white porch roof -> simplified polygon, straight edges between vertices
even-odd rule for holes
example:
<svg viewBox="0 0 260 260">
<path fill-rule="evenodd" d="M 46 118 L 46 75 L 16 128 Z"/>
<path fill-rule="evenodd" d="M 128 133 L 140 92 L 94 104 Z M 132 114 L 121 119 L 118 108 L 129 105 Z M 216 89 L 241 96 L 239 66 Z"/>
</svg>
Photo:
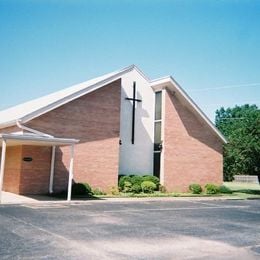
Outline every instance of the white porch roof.
<svg viewBox="0 0 260 260">
<path fill-rule="evenodd" d="M 46 136 L 40 136 L 35 134 L 27 133 L 21 134 L 12 133 L 8 134 L 0 134 L 0 140 L 5 140 L 7 145 L 7 146 L 26 145 L 48 146 L 62 146 L 75 144 L 79 142 L 80 141 L 76 139 L 66 138 L 61 138 Z M 2 146 L 2 142 L 0 142 L 0 146 Z"/>
</svg>

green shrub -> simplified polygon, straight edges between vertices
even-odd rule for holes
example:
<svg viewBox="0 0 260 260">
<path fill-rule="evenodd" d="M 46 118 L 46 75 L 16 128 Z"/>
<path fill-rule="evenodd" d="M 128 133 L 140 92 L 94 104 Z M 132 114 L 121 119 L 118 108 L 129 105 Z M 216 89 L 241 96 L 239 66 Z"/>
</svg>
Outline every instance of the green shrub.
<svg viewBox="0 0 260 260">
<path fill-rule="evenodd" d="M 141 184 L 142 191 L 145 193 L 153 193 L 156 188 L 156 184 L 154 182 L 150 181 L 143 181 Z"/>
<path fill-rule="evenodd" d="M 159 191 L 162 193 L 166 193 L 167 192 L 166 187 L 160 184 L 159 187 Z"/>
<path fill-rule="evenodd" d="M 217 185 L 211 184 L 207 184 L 205 185 L 206 193 L 209 194 L 215 194 L 219 193 L 219 187 Z"/>
<path fill-rule="evenodd" d="M 223 185 L 222 184 L 219 188 L 219 192 L 225 194 L 232 194 L 232 190 L 231 190 L 227 187 Z"/>
<path fill-rule="evenodd" d="M 132 184 L 130 181 L 126 181 L 125 180 L 124 185 L 123 191 L 126 192 L 131 192 Z"/>
<path fill-rule="evenodd" d="M 81 183 L 74 183 L 72 186 L 72 195 L 84 195 L 88 194 L 88 191 L 85 185 Z"/>
<path fill-rule="evenodd" d="M 194 194 L 200 194 L 202 191 L 202 187 L 198 184 L 192 184 L 189 186 L 189 190 Z"/>
<path fill-rule="evenodd" d="M 105 191 L 104 193 L 100 188 L 96 188 L 92 190 L 92 193 L 95 195 L 106 195 Z"/>
<path fill-rule="evenodd" d="M 131 184 L 131 177 L 129 176 L 122 176 L 119 180 L 119 184 L 118 185 L 121 191 L 122 190 L 123 191 L 124 190 L 125 182 L 130 182 Z"/>
<path fill-rule="evenodd" d="M 143 177 L 138 175 L 133 175 L 135 176 L 131 176 L 131 182 L 134 186 L 136 184 L 141 185 L 141 184 L 143 181 Z"/>
<path fill-rule="evenodd" d="M 110 192 L 112 195 L 119 195 L 120 193 L 118 187 L 113 187 L 115 186 L 111 187 Z"/>
<path fill-rule="evenodd" d="M 141 192 L 142 190 L 141 184 L 137 183 L 133 184 L 133 186 L 131 188 L 131 190 L 132 192 L 137 194 Z"/>
<path fill-rule="evenodd" d="M 91 186 L 87 183 L 84 183 L 84 185 L 88 194 L 92 194 L 92 190 Z"/>
<path fill-rule="evenodd" d="M 142 190 L 141 184 L 145 181 L 149 181 L 154 183 L 156 187 L 155 188 L 154 190 L 159 190 L 159 187 L 160 183 L 159 178 L 156 177 L 151 175 L 139 176 L 141 175 L 128 175 L 130 176 L 121 175 L 119 179 L 119 183 L 118 184 L 120 191 L 127 192 L 140 193 Z"/>
<path fill-rule="evenodd" d="M 150 175 L 146 175 L 142 177 L 143 181 L 149 181 L 153 182 L 156 186 L 157 191 L 159 189 L 160 181 L 158 177 Z"/>
</svg>

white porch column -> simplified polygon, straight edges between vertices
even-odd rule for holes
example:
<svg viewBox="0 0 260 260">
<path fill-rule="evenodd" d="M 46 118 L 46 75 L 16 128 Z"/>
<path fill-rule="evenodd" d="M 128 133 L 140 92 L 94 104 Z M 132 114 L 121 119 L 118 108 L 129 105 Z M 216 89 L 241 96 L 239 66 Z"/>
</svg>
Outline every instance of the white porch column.
<svg viewBox="0 0 260 260">
<path fill-rule="evenodd" d="M 52 194 L 53 192 L 53 186 L 54 172 L 55 160 L 55 156 L 56 146 L 52 146 L 52 150 L 51 165 L 50 173 L 49 188 L 49 193 Z"/>
<path fill-rule="evenodd" d="M 75 144 L 71 145 L 70 150 L 70 162 L 69 173 L 68 188 L 67 201 L 70 201 L 71 199 L 72 184 L 73 176 L 73 172 L 74 156 L 74 145 Z"/>
<path fill-rule="evenodd" d="M 2 190 L 3 186 L 4 172 L 5 165 L 6 149 L 6 140 L 3 139 L 2 142 L 2 150 L 1 159 L 0 174 L 0 203 L 2 203 Z"/>
</svg>

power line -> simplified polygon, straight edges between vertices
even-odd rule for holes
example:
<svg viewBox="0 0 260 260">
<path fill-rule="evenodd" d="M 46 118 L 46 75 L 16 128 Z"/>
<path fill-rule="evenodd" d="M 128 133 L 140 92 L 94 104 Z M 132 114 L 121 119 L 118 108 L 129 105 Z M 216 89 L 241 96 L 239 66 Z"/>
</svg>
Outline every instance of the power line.
<svg viewBox="0 0 260 260">
<path fill-rule="evenodd" d="M 200 106 L 204 107 L 217 106 L 234 106 L 238 105 L 239 107 L 239 104 L 250 104 L 248 103 L 253 104 L 251 103 L 255 104 L 260 103 L 260 100 L 253 100 L 255 101 L 251 100 L 252 101 L 247 100 L 249 101 L 244 101 L 230 102 L 214 103 L 207 104 L 205 105 L 201 104 Z"/>
<path fill-rule="evenodd" d="M 228 89 L 234 88 L 249 87 L 260 87 L 260 83 L 253 83 L 251 84 L 242 84 L 238 85 L 240 84 L 234 85 L 227 85 L 219 87 L 207 88 L 195 89 L 191 89 L 188 91 L 192 92 L 207 91 L 213 90 Z"/>
</svg>

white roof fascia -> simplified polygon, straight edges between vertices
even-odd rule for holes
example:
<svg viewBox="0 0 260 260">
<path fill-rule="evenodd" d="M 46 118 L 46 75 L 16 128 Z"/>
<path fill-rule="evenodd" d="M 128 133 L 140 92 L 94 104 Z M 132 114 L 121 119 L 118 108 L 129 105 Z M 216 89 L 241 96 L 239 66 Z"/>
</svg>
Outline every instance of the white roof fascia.
<svg viewBox="0 0 260 260">
<path fill-rule="evenodd" d="M 12 140 L 27 141 L 42 142 L 53 143 L 57 143 L 63 145 L 75 144 L 79 142 L 80 141 L 76 139 L 64 138 L 47 137 L 32 135 L 28 135 L 10 134 L 0 134 L 0 138 L 6 140 Z"/>
<path fill-rule="evenodd" d="M 149 82 L 150 80 L 137 66 L 133 65 L 131 65 L 117 72 L 113 75 L 92 85 L 87 87 L 72 94 L 47 106 L 35 111 L 32 113 L 25 116 L 20 119 L 22 123 L 25 123 L 33 119 L 54 109 L 72 101 L 84 95 L 94 91 L 104 86 L 109 84 L 118 79 L 125 74 L 135 69 L 145 80 Z"/>
<path fill-rule="evenodd" d="M 222 142 L 226 144 L 227 142 L 226 138 L 221 133 L 212 122 L 205 114 L 196 104 L 192 99 L 184 90 L 174 79 L 172 76 L 168 76 L 150 81 L 151 87 L 156 90 L 158 90 L 157 86 L 160 85 L 160 87 L 165 87 L 165 85 L 170 83 L 170 84 L 174 86 L 177 91 L 181 94 L 188 103 L 199 115 L 207 124 L 213 131 L 222 141 Z"/>
<path fill-rule="evenodd" d="M 37 117 L 50 111 L 71 101 L 82 96 L 100 88 L 101 87 L 110 83 L 118 79 L 123 75 L 135 69 L 136 70 L 148 81 L 148 80 L 144 75 L 135 65 L 131 65 L 121 70 L 119 70 L 113 73 L 110 73 L 108 77 L 83 88 L 75 91 L 75 92 L 55 101 L 26 114 L 25 116 L 17 117 L 12 120 L 8 121 L 6 121 L 0 124 L 0 129 L 3 128 L 15 125 L 18 119 L 21 123 L 25 123 Z M 84 85 L 84 83 L 80 83 L 69 88 L 73 88 L 75 86 L 80 85 Z"/>
<path fill-rule="evenodd" d="M 68 96 L 50 104 L 35 111 L 21 118 L 20 121 L 21 123 L 25 123 L 48 112 L 57 108 L 78 98 L 84 95 L 94 91 L 105 85 L 106 85 L 116 80 L 116 79 L 112 78 L 114 79 L 105 80 L 97 83 L 91 86 L 86 87 L 86 89 L 81 90 Z"/>
<path fill-rule="evenodd" d="M 131 65 L 133 66 L 133 70 L 134 69 L 148 82 L 151 82 L 151 80 L 144 74 L 142 70 L 135 65 Z"/>
<path fill-rule="evenodd" d="M 109 84 L 114 81 L 118 79 L 124 74 L 134 69 L 135 67 L 136 66 L 132 65 L 128 67 L 107 78 L 96 83 L 83 89 L 76 92 L 66 97 L 48 105 L 25 116 L 20 119 L 22 123 L 25 123 L 50 111 L 61 106 L 74 100 L 84 95 L 94 91 L 100 88 L 105 85 Z"/>
</svg>

